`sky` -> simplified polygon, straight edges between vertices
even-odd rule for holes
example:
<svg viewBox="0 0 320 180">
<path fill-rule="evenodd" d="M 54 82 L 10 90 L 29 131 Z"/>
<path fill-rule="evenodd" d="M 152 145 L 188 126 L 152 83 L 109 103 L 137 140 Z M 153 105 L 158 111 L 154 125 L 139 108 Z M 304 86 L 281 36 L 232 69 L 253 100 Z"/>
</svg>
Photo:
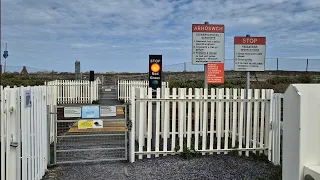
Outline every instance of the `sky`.
<svg viewBox="0 0 320 180">
<path fill-rule="evenodd" d="M 63 72 L 67 71 L 74 72 L 75 60 L 81 61 L 81 72 L 92 70 L 96 72 L 147 72 L 149 54 L 161 54 L 163 58 L 163 70 L 183 70 L 185 61 L 188 69 L 203 69 L 202 65 L 191 65 L 192 37 L 192 24 L 203 24 L 206 20 L 211 24 L 225 24 L 225 68 L 230 70 L 233 66 L 234 48 L 234 36 L 243 36 L 247 34 L 254 36 L 265 36 L 267 40 L 266 55 L 267 59 L 266 68 L 272 69 L 276 68 L 275 58 L 279 58 L 279 69 L 288 70 L 306 70 L 306 59 L 309 58 L 309 69 L 320 71 L 320 0 L 89 0 L 2 0 L 1 13 L 1 55 L 5 49 L 5 43 L 8 43 L 9 56 L 7 60 L 7 67 L 20 67 L 25 66 L 36 69 Z"/>
</svg>

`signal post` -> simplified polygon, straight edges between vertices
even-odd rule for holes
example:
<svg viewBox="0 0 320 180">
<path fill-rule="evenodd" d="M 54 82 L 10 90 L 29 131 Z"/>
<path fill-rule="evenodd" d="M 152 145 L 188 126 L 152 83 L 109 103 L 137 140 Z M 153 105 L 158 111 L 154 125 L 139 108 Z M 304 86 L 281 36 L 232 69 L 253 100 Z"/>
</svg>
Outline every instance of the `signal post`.
<svg viewBox="0 0 320 180">
<path fill-rule="evenodd" d="M 160 88 L 160 92 L 161 92 L 162 84 L 162 55 L 149 55 L 149 78 L 148 76 L 149 82 L 149 87 L 152 88 L 152 98 L 156 98 L 157 96 L 157 88 Z M 155 148 L 155 141 L 156 133 L 155 135 L 156 129 L 156 103 L 154 102 L 152 102 L 152 142 L 151 142 L 153 151 Z"/>
</svg>

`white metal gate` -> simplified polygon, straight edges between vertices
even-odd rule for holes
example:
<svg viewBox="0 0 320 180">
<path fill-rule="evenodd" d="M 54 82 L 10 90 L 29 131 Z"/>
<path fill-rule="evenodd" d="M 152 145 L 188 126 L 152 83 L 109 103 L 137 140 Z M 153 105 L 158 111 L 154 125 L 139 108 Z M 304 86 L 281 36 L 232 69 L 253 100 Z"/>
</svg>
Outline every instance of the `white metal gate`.
<svg viewBox="0 0 320 180">
<path fill-rule="evenodd" d="M 115 106 L 117 111 L 117 115 L 110 117 L 102 117 L 85 119 L 82 112 L 82 118 L 68 118 L 64 116 L 56 117 L 55 120 L 55 124 L 54 153 L 54 160 L 55 164 L 69 163 L 88 162 L 106 161 L 123 160 L 127 160 L 127 139 L 126 118 L 127 118 L 125 106 Z M 62 108 L 64 109 L 67 107 L 58 107 L 55 114 L 59 115 Z M 103 106 L 92 105 L 100 108 L 99 112 Z"/>
</svg>

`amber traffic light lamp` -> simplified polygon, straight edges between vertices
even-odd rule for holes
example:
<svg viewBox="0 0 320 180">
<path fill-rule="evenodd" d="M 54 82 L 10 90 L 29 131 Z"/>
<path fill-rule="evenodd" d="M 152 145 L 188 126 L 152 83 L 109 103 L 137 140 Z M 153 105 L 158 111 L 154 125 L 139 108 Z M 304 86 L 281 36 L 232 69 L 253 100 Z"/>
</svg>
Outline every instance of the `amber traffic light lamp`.
<svg viewBox="0 0 320 180">
<path fill-rule="evenodd" d="M 153 88 L 152 89 L 152 93 L 154 98 L 156 96 L 156 92 L 157 88 L 161 88 L 162 80 L 161 76 L 162 70 L 162 55 L 149 55 L 149 87 Z"/>
</svg>

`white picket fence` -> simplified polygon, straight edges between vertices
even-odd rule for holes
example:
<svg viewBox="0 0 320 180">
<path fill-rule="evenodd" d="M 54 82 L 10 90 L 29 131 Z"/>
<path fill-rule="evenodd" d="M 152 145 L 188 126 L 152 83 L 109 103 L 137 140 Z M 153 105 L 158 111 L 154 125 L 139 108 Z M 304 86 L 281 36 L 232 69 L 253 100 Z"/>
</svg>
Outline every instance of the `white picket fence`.
<svg viewBox="0 0 320 180">
<path fill-rule="evenodd" d="M 97 81 L 93 81 L 91 82 L 87 80 L 57 80 L 53 81 L 47 82 L 45 84 L 47 88 L 48 99 L 47 104 L 48 104 L 50 109 L 49 110 L 50 112 L 55 112 L 54 107 L 55 107 L 60 104 L 91 104 L 93 100 L 98 100 L 98 93 L 99 95 L 98 89 L 99 91 L 98 86 L 99 82 Z M 54 117 L 54 113 L 51 113 L 50 118 L 51 119 L 50 126 L 50 142 L 53 142 L 54 120 L 53 122 Z"/>
<path fill-rule="evenodd" d="M 28 180 L 40 180 L 45 173 L 47 166 L 49 157 L 47 113 L 47 97 L 46 86 L 38 86 L 36 87 L 16 87 L 12 88 L 8 87 L 4 88 L 0 87 L 1 91 L 1 121 L 0 125 L 1 143 L 1 180 L 13 180 L 17 179 Z M 30 107 L 26 104 L 31 101 Z"/>
<path fill-rule="evenodd" d="M 118 100 L 124 100 L 124 102 L 129 102 L 131 95 L 132 89 L 137 88 L 142 88 L 140 87 L 147 88 L 149 87 L 149 81 L 140 81 L 122 80 L 118 80 Z M 162 82 L 162 88 L 169 88 L 169 82 Z"/>
<path fill-rule="evenodd" d="M 87 80 L 56 80 L 54 81 L 46 82 L 46 86 L 47 86 L 49 92 L 53 92 L 57 101 L 58 104 L 83 104 L 81 103 L 89 104 L 93 102 L 91 101 L 98 100 L 98 81 L 93 81 L 91 82 Z"/>
<path fill-rule="evenodd" d="M 131 98 L 130 117 L 132 124 L 130 135 L 129 162 L 134 162 L 137 155 L 140 160 L 145 156 L 149 159 L 153 154 L 157 158 L 159 155 L 176 154 L 175 149 L 178 144 L 178 153 L 183 151 L 183 146 L 185 142 L 188 148 L 194 147 L 195 150 L 204 154 L 222 153 L 226 154 L 230 151 L 235 149 L 241 154 L 249 156 L 249 152 L 266 154 L 269 160 L 278 165 L 280 156 L 274 154 L 279 152 L 272 151 L 279 143 L 274 139 L 278 129 L 274 127 L 279 125 L 279 119 L 274 119 L 273 112 L 275 109 L 270 107 L 273 107 L 274 95 L 273 90 L 269 89 L 255 90 L 249 89 L 247 99 L 245 99 L 245 89 L 206 89 L 166 88 L 162 90 L 161 95 L 158 88 L 157 98 L 152 99 L 152 89 L 140 88 L 131 89 Z M 155 149 L 151 148 L 152 133 L 155 133 Z M 153 116 L 155 116 L 155 132 L 152 132 L 152 126 Z M 155 103 L 154 112 L 151 104 Z M 137 141 L 138 149 L 134 148 Z M 247 103 L 247 110 L 244 109 Z M 273 124 L 272 128 L 269 124 Z M 244 118 L 246 114 L 247 119 Z"/>
</svg>

